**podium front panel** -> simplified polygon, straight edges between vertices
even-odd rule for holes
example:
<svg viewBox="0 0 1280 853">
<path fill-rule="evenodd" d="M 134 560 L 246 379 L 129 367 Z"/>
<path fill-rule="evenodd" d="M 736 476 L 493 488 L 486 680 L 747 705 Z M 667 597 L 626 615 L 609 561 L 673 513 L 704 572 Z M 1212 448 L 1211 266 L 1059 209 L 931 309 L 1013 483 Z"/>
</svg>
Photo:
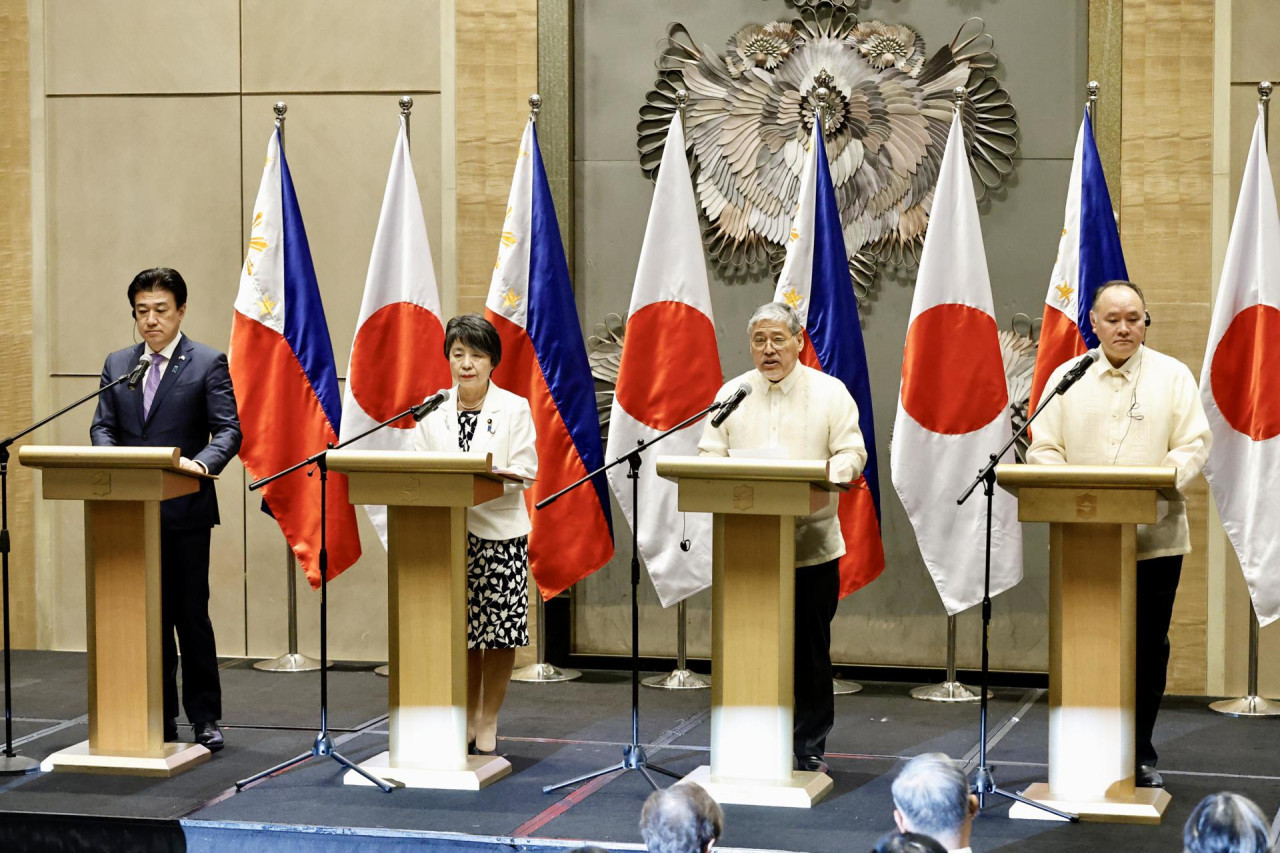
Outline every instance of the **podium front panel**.
<svg viewBox="0 0 1280 853">
<path fill-rule="evenodd" d="M 712 780 L 753 780 L 780 784 L 792 777 L 794 602 L 794 518 L 790 516 L 716 515 L 714 519 L 713 606 L 713 659 L 717 666 L 712 684 L 711 773 Z"/>
<path fill-rule="evenodd" d="M 90 751 L 123 756 L 158 755 L 163 749 L 162 663 L 160 621 L 160 504 L 155 501 L 98 501 L 85 503 L 87 653 Z"/>
<path fill-rule="evenodd" d="M 458 507 L 418 507 L 388 506 L 388 550 L 390 761 L 391 767 L 466 768 L 467 661 L 466 656 L 466 509 Z"/>
<path fill-rule="evenodd" d="M 1049 790 L 1057 799 L 1074 800 L 1107 797 L 1132 798 L 1134 794 L 1134 735 L 1136 575 L 1134 525 L 1050 525 L 1050 703 Z"/>
</svg>

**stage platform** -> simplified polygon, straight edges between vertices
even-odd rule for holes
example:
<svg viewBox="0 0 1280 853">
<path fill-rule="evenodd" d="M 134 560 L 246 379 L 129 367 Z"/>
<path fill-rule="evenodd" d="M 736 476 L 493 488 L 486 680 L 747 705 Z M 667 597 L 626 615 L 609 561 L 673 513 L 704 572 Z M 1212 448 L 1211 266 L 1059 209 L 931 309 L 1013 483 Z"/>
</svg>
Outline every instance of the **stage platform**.
<svg viewBox="0 0 1280 853">
<path fill-rule="evenodd" d="M 234 782 L 309 749 L 318 723 L 318 674 L 275 674 L 253 671 L 248 660 L 223 663 L 225 749 L 193 771 L 168 779 L 59 773 L 0 778 L 0 850 L 261 851 L 558 850 L 589 842 L 613 850 L 641 849 L 637 818 L 649 788 L 642 775 L 628 770 L 575 788 L 544 795 L 541 787 L 620 761 L 630 733 L 628 674 L 593 670 L 576 682 L 512 685 L 501 720 L 499 750 L 514 765 L 512 775 L 477 793 L 345 787 L 338 763 L 321 757 L 236 793 Z M 836 725 L 827 745 L 835 791 L 812 810 L 726 807 L 726 832 L 717 849 L 862 852 L 892 826 L 889 784 L 904 757 L 937 750 L 965 760 L 977 757 L 978 707 L 913 701 L 907 694 L 912 684 L 866 683 L 863 693 L 836 698 Z M 974 851 L 1118 849 L 1180 850 L 1181 828 L 1193 806 L 1208 793 L 1230 789 L 1252 798 L 1271 816 L 1280 804 L 1280 769 L 1274 749 L 1280 721 L 1229 718 L 1208 711 L 1204 697 L 1169 697 L 1156 732 L 1162 772 L 1173 800 L 1162 826 L 1134 826 L 1009 820 L 1006 802 L 989 802 L 974 830 Z M 21 651 L 13 653 L 14 733 L 18 753 L 38 759 L 87 737 L 84 654 Z M 1001 786 L 1015 791 L 1047 776 L 1047 695 L 1045 690 L 1006 688 L 990 703 L 990 758 Z M 652 761 L 682 774 L 707 761 L 710 691 L 671 691 L 641 688 L 640 731 Z M 386 682 L 367 665 L 339 665 L 329 673 L 330 723 L 340 752 L 359 762 L 387 749 Z"/>
</svg>

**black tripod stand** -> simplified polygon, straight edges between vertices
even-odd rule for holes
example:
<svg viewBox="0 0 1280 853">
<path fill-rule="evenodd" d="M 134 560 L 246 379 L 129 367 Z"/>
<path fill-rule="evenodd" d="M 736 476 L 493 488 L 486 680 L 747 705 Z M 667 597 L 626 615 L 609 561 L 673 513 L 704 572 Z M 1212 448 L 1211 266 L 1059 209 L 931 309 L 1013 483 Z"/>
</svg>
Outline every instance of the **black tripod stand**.
<svg viewBox="0 0 1280 853">
<path fill-rule="evenodd" d="M 649 763 L 646 751 L 639 741 L 639 630 L 638 591 L 640 579 L 640 562 L 638 542 L 639 490 L 639 473 L 643 451 L 675 432 L 722 408 L 725 404 L 716 402 L 646 442 L 641 442 L 628 454 L 621 456 L 589 473 L 579 480 L 536 504 L 536 508 L 541 509 L 595 477 L 624 462 L 629 466 L 627 477 L 631 481 L 632 521 L 630 574 L 631 578 L 631 740 L 623 749 L 623 758 L 619 763 L 544 787 L 542 792 L 547 793 L 620 770 L 638 770 L 655 790 L 659 787 L 649 771 L 655 771 L 678 780 L 680 775 L 665 768 Z"/>
<path fill-rule="evenodd" d="M 1082 376 L 1087 368 L 1098 359 L 1097 353 L 1091 353 L 1079 361 L 1040 403 L 1036 409 L 998 452 L 990 455 L 989 461 L 959 498 L 956 504 L 963 504 L 981 482 L 986 500 L 985 558 L 984 565 L 984 592 L 982 602 L 982 634 L 981 657 L 979 753 L 978 765 L 974 771 L 971 788 L 978 798 L 980 808 L 985 807 L 987 794 L 995 794 L 1039 809 L 1065 820 L 1077 823 L 1079 815 L 1062 811 L 998 787 L 993 776 L 994 769 L 987 764 L 987 738 L 989 663 L 989 631 L 991 619 L 991 600 L 990 593 L 994 488 L 996 484 L 995 468 L 1014 443 L 1028 430 L 1030 425 L 1052 399 L 1064 392 Z"/>
<path fill-rule="evenodd" d="M 337 751 L 328 729 L 327 708 L 327 584 L 328 580 L 327 525 L 327 483 L 328 477 L 327 454 L 331 451 L 347 446 L 403 418 L 412 417 L 418 422 L 448 398 L 448 392 L 444 391 L 415 406 L 390 418 L 362 433 L 316 454 L 282 471 L 249 484 L 249 490 L 254 491 L 295 471 L 314 465 L 319 470 L 321 515 L 319 561 L 321 580 L 320 628 L 320 728 L 310 750 L 235 783 L 236 790 L 240 790 L 262 779 L 290 769 L 316 757 L 330 757 L 344 767 L 357 773 L 386 793 L 390 792 L 398 785 L 381 779 L 348 759 Z"/>
<path fill-rule="evenodd" d="M 24 775 L 35 772 L 40 764 L 32 758 L 17 755 L 13 748 L 12 723 L 12 693 L 10 675 L 11 660 L 10 615 L 10 586 L 9 582 L 11 543 L 8 521 L 7 480 L 11 446 L 23 437 L 121 383 L 128 382 L 130 390 L 134 389 L 150 362 L 149 357 L 128 374 L 123 375 L 21 431 L 0 441 L 0 559 L 2 563 L 3 635 L 3 678 L 5 698 L 5 746 L 0 758 L 0 776 Z"/>
</svg>

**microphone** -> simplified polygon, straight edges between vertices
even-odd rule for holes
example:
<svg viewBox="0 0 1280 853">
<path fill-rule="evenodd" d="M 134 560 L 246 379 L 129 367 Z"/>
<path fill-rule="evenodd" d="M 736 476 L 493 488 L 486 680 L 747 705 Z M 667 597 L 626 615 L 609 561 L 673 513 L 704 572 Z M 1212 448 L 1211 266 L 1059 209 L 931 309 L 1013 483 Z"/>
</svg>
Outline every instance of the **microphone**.
<svg viewBox="0 0 1280 853">
<path fill-rule="evenodd" d="M 416 423 L 419 422 L 428 415 L 449 399 L 450 393 L 447 388 L 427 398 L 420 404 L 412 408 L 411 413 Z"/>
<path fill-rule="evenodd" d="M 717 428 L 733 413 L 746 397 L 750 395 L 752 390 L 749 384 L 744 382 L 738 386 L 731 396 L 721 403 L 719 409 L 709 422 L 711 426 Z"/>
<path fill-rule="evenodd" d="M 144 353 L 140 358 L 139 362 L 135 367 L 128 375 L 127 386 L 130 391 L 135 390 L 149 366 L 152 364 L 153 359 L 151 353 Z"/>
<path fill-rule="evenodd" d="M 1100 351 L 1096 348 L 1088 351 L 1064 376 L 1056 387 L 1055 392 L 1060 395 L 1081 379 L 1087 371 L 1101 356 Z"/>
</svg>

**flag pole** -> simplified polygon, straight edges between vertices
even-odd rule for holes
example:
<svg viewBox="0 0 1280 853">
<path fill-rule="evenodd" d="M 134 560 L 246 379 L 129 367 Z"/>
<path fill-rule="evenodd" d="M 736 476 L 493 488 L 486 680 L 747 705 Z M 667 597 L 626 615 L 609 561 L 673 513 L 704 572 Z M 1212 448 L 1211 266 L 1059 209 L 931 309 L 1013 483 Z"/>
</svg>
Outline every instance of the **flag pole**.
<svg viewBox="0 0 1280 853">
<path fill-rule="evenodd" d="M 685 599 L 677 603 L 676 619 L 677 623 L 677 653 L 676 668 L 667 674 L 649 677 L 642 680 L 642 684 L 649 687 L 664 689 L 709 689 L 711 684 L 709 679 L 687 668 L 687 611 Z M 688 92 L 684 89 L 680 89 L 674 94 L 682 126 L 684 124 L 686 107 L 688 102 Z"/>
<path fill-rule="evenodd" d="M 531 580 L 530 587 L 536 591 L 535 600 L 535 650 L 536 662 L 515 669 L 510 677 L 511 681 L 526 683 L 550 683 L 570 681 L 581 677 L 581 672 L 573 669 L 561 669 L 546 661 L 545 630 L 545 606 L 544 601 L 530 570 L 529 575 Z M 542 107 L 542 100 L 540 94 L 534 93 L 527 98 L 530 109 L 529 119 L 535 123 Z"/>
<path fill-rule="evenodd" d="M 270 672 L 306 672 L 319 670 L 320 662 L 308 656 L 298 653 L 297 626 L 297 592 L 296 577 L 298 568 L 295 555 L 286 542 L 287 557 L 286 561 L 287 619 L 287 653 L 274 658 L 253 663 L 254 670 Z M 279 135 L 281 152 L 284 150 L 285 118 L 287 111 L 287 103 L 280 101 L 272 105 L 275 116 L 274 125 Z M 332 662 L 327 662 L 326 666 L 332 666 Z"/>
<path fill-rule="evenodd" d="M 1258 690 L 1259 624 L 1256 612 L 1250 597 L 1250 627 L 1249 634 L 1247 695 L 1241 698 L 1221 700 L 1210 704 L 1209 708 L 1216 712 L 1235 717 L 1257 717 L 1280 716 L 1280 703 L 1272 702 L 1260 696 Z M 1269 81 L 1261 81 L 1257 87 L 1263 125 L 1264 144 L 1269 151 L 1269 111 L 1270 99 L 1273 87 Z"/>
<path fill-rule="evenodd" d="M 406 138 L 406 143 L 411 149 L 411 112 L 414 102 L 411 96 L 406 95 L 400 97 L 398 103 L 400 110 L 400 115 L 404 126 Z M 377 675 L 383 677 L 389 677 L 390 669 L 388 663 L 375 667 L 374 672 Z"/>
<path fill-rule="evenodd" d="M 825 135 L 828 117 L 827 113 L 830 91 L 826 86 L 821 86 L 814 91 L 815 101 L 815 124 L 819 133 Z M 860 692 L 864 689 L 861 684 L 855 682 L 833 678 L 833 695 L 850 695 Z"/>
<path fill-rule="evenodd" d="M 1088 99 L 1086 105 L 1086 110 L 1092 131 L 1096 118 L 1096 107 L 1100 88 L 1100 84 L 1095 80 L 1090 80 L 1087 85 L 1087 89 Z M 1096 138 L 1096 130 L 1094 134 Z"/>
</svg>

